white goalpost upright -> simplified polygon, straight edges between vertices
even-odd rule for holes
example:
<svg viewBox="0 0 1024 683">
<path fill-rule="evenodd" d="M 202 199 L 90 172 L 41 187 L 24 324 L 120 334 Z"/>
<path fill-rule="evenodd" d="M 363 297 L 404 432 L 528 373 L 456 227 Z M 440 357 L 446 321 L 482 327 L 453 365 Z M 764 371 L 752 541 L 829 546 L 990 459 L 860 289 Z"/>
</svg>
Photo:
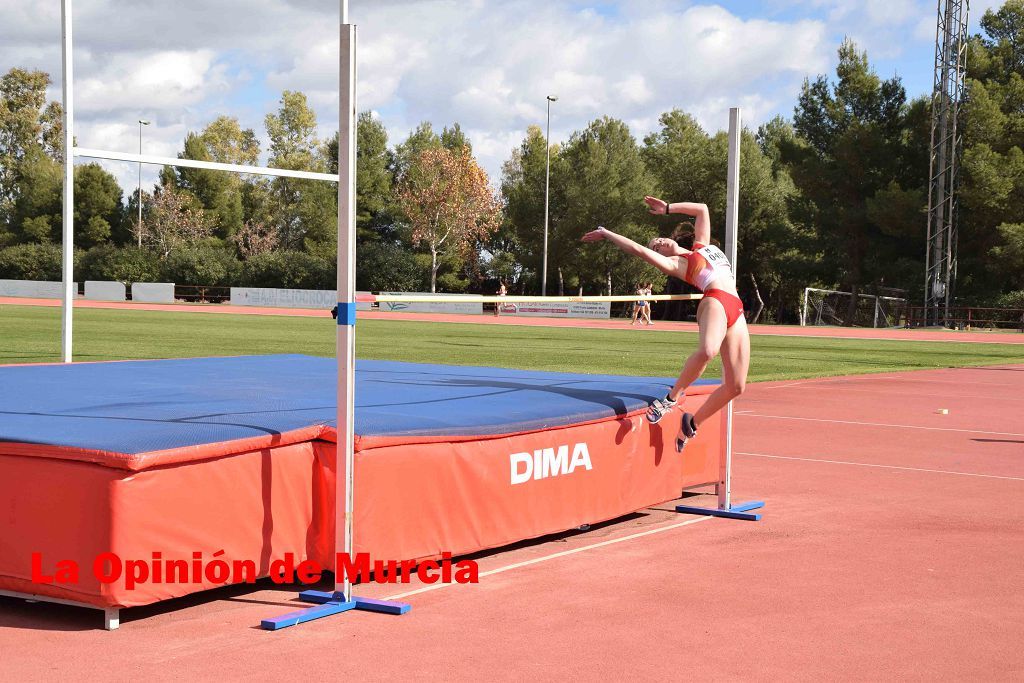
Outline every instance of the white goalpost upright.
<svg viewBox="0 0 1024 683">
<path fill-rule="evenodd" d="M 74 138 L 73 79 L 72 0 L 62 0 L 62 96 L 63 118 L 63 165 L 62 234 L 62 315 L 61 358 L 64 363 L 72 363 L 73 335 L 73 298 L 78 293 L 74 289 L 73 257 L 74 155 L 73 150 Z"/>
</svg>

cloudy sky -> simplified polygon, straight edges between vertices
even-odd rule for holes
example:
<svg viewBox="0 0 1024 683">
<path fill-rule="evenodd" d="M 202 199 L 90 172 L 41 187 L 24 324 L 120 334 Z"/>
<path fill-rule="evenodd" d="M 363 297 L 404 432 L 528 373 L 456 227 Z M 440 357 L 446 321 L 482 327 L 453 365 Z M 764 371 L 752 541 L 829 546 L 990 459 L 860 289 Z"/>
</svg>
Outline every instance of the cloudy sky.
<svg viewBox="0 0 1024 683">
<path fill-rule="evenodd" d="M 659 114 L 675 107 L 691 112 L 710 132 L 726 127 L 728 107 L 742 106 L 746 125 L 753 127 L 777 114 L 790 117 L 803 78 L 834 72 L 837 46 L 847 34 L 866 50 L 881 76 L 900 75 L 911 97 L 931 91 L 937 0 L 723 0 L 705 3 L 675 0 L 350 0 L 350 18 L 359 28 L 359 109 L 376 111 L 387 127 L 394 145 L 419 122 L 431 121 L 437 129 L 457 121 L 468 134 L 478 158 L 496 182 L 502 164 L 530 124 L 545 124 L 545 95 L 559 95 L 552 109 L 552 141 L 559 141 L 602 114 L 624 119 L 638 138 L 655 128 Z M 76 138 L 80 146 L 136 152 L 140 117 L 153 122 L 143 133 L 146 153 L 175 156 L 188 130 L 199 130 L 219 114 L 232 115 L 264 137 L 263 119 L 286 89 L 305 91 L 317 113 L 323 138 L 337 130 L 338 28 L 340 2 L 330 0 L 74 0 Z M 0 0 L 0 73 L 14 66 L 47 70 L 54 78 L 53 99 L 60 96 L 60 0 Z M 970 4 L 972 33 L 985 9 L 1003 4 L 998 0 L 976 0 Z M 134 186 L 135 166 L 109 163 L 128 191 Z M 147 169 L 143 182 L 152 183 L 158 168 Z"/>
</svg>

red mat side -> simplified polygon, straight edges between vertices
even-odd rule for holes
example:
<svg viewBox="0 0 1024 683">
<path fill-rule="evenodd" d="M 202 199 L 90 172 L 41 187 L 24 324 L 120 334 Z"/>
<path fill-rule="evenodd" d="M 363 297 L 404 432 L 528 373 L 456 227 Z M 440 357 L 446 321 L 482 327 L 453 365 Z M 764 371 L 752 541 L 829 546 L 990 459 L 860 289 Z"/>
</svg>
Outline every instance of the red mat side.
<svg viewBox="0 0 1024 683">
<path fill-rule="evenodd" d="M 93 604 L 104 604 L 98 581 L 85 574 L 74 584 L 59 586 L 32 582 L 32 553 L 42 553 L 52 572 L 58 560 L 74 560 L 90 572 L 92 559 L 112 548 L 110 516 L 111 489 L 124 471 L 77 462 L 29 457 L 0 455 L 0 590 L 16 591 Z"/>
<path fill-rule="evenodd" d="M 721 447 L 721 416 L 713 417 L 680 455 L 673 446 L 679 419 L 677 412 L 658 425 L 650 425 L 642 414 L 602 422 L 476 442 L 436 443 L 384 447 L 362 451 L 356 458 L 354 539 L 355 549 L 377 559 L 422 559 L 439 556 L 441 552 L 469 553 L 615 518 L 680 496 L 681 489 L 718 481 Z M 542 462 L 545 450 L 562 448 L 570 463 L 575 452 L 582 454 L 580 444 L 585 445 L 591 468 L 579 464 L 570 472 L 525 480 L 527 459 L 533 459 L 539 449 Z M 320 442 L 319 447 L 330 451 L 326 459 L 333 458 L 334 445 Z M 688 409 L 705 400 L 701 397 L 689 400 Z"/>
<path fill-rule="evenodd" d="M 102 553 L 113 552 L 123 561 L 151 561 L 155 551 L 165 560 L 190 560 L 199 551 L 204 566 L 213 560 L 254 562 L 257 576 L 267 576 L 270 563 L 292 552 L 298 560 L 313 558 L 323 566 L 329 561 L 331 537 L 322 526 L 328 520 L 322 511 L 331 506 L 325 469 L 319 465 L 312 441 L 134 473 L 97 465 L 32 457 L 0 456 L 0 471 L 15 475 L 0 477 L 0 498 L 12 512 L 0 515 L 0 590 L 24 592 L 103 606 L 132 606 L 148 604 L 222 585 L 202 575 L 155 583 L 153 576 L 129 589 L 124 578 L 104 585 L 93 574 L 93 560 Z M 50 573 L 59 560 L 74 560 L 81 568 L 79 582 L 62 586 L 31 582 L 31 553 L 40 552 Z"/>
</svg>

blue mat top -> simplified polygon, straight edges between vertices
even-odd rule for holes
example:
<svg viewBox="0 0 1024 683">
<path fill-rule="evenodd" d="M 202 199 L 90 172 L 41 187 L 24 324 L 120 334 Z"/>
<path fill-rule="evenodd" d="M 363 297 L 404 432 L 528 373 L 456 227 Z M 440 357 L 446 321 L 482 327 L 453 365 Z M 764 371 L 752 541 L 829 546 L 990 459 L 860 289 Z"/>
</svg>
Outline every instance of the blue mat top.
<svg viewBox="0 0 1024 683">
<path fill-rule="evenodd" d="M 335 425 L 336 361 L 332 359 L 297 355 L 277 355 L 61 365 L 0 367 L 0 441 L 70 447 L 126 454 L 136 454 L 283 433 L 314 425 Z M 672 379 L 593 375 L 377 361 L 356 362 L 356 434 L 362 436 L 462 436 L 507 434 L 561 426 L 619 415 L 636 410 L 665 393 Z"/>
</svg>

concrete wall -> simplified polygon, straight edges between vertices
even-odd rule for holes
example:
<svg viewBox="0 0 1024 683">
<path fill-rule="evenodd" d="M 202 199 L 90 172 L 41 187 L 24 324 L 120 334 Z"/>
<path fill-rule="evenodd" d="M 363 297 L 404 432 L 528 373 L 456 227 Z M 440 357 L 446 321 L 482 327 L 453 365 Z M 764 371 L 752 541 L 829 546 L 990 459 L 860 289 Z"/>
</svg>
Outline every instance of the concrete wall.
<svg viewBox="0 0 1024 683">
<path fill-rule="evenodd" d="M 382 294 L 395 295 L 411 295 L 444 297 L 452 299 L 451 303 L 444 302 L 426 303 L 396 302 L 382 302 L 378 304 L 379 310 L 399 312 L 439 313 L 474 314 L 478 315 L 483 313 L 483 303 L 459 303 L 458 298 L 469 295 L 451 294 L 411 293 L 407 292 L 382 292 Z"/>
<path fill-rule="evenodd" d="M 337 294 L 335 290 L 310 290 L 267 288 L 254 288 L 232 287 L 230 301 L 231 305 L 290 308 L 302 308 L 331 310 L 337 303 Z M 372 305 L 368 303 L 357 303 L 356 310 L 370 310 Z"/>
<path fill-rule="evenodd" d="M 62 282 L 42 281 L 9 280 L 0 279 L 0 296 L 14 297 L 54 299 L 62 299 Z M 77 293 L 77 282 L 72 289 Z"/>
<path fill-rule="evenodd" d="M 133 283 L 131 288 L 132 300 L 137 302 L 154 303 L 174 303 L 175 299 L 174 295 L 175 283 Z"/>
<path fill-rule="evenodd" d="M 124 284 L 120 282 L 96 281 L 85 281 L 85 298 L 90 300 L 107 301 L 126 301 L 126 289 Z"/>
</svg>

